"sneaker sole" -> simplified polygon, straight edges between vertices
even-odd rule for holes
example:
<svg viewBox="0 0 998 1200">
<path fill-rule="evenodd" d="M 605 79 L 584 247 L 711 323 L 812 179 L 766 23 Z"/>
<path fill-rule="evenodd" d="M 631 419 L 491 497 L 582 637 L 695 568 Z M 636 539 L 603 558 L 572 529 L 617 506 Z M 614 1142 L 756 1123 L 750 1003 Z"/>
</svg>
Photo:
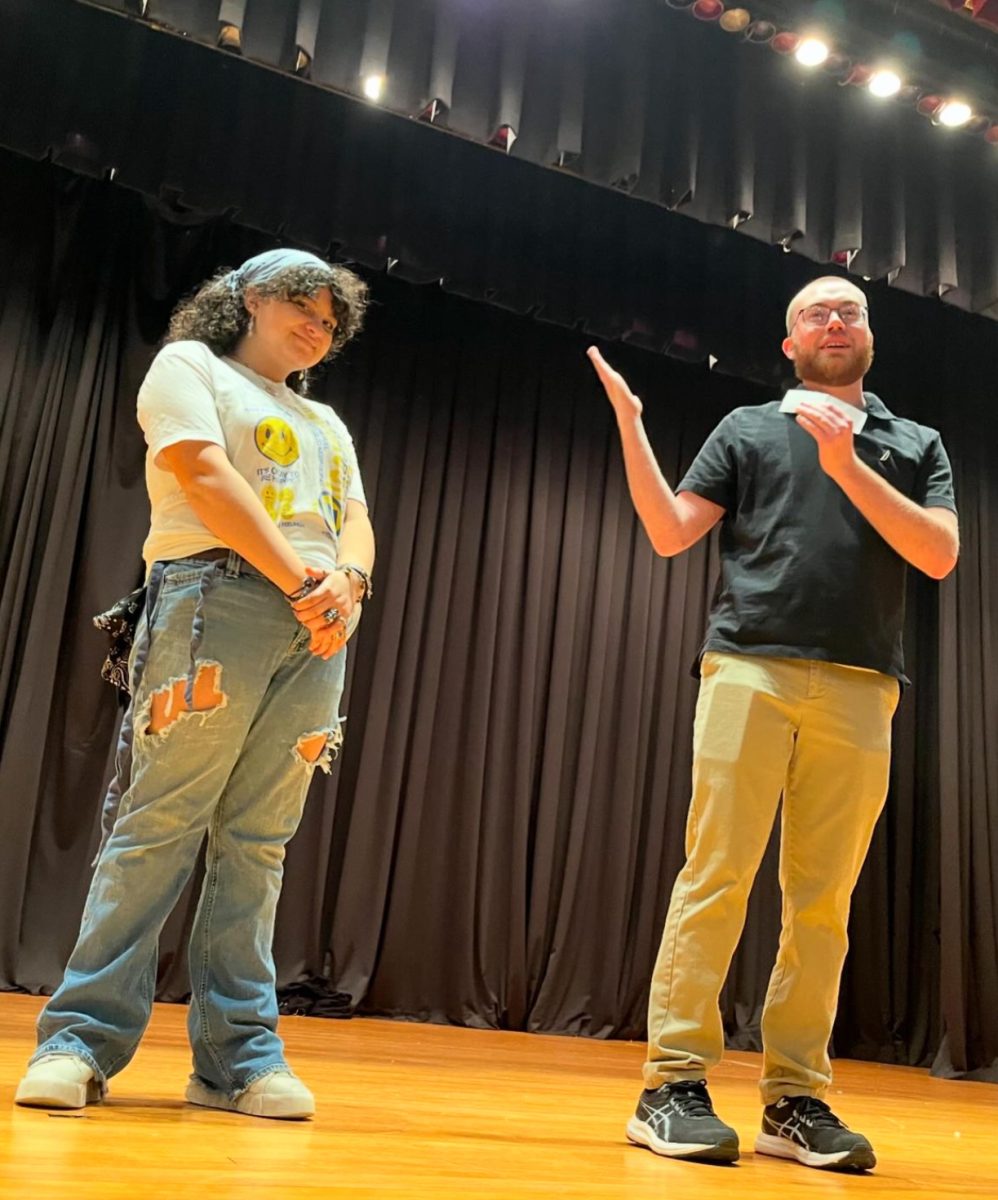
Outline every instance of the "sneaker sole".
<svg viewBox="0 0 998 1200">
<path fill-rule="evenodd" d="M 739 1149 L 737 1143 L 723 1142 L 718 1144 L 702 1143 L 675 1143 L 667 1142 L 659 1138 L 648 1124 L 633 1116 L 628 1122 L 626 1129 L 628 1139 L 633 1143 L 649 1149 L 655 1153 L 665 1157 L 687 1159 L 697 1161 L 719 1163 L 732 1163 L 739 1159 Z"/>
<path fill-rule="evenodd" d="M 809 1151 L 785 1138 L 764 1134 L 758 1134 L 755 1144 L 755 1152 L 762 1154 L 795 1161 L 815 1169 L 852 1171 L 865 1171 L 873 1169 L 876 1165 L 875 1153 L 870 1149 L 861 1148 L 824 1155 Z"/>
<path fill-rule="evenodd" d="M 316 1110 L 314 1104 L 295 1096 L 271 1097 L 242 1095 L 233 1100 L 223 1093 L 191 1080 L 185 1091 L 185 1099 L 195 1105 L 257 1117 L 282 1120 L 305 1120 L 311 1118 Z"/>
<path fill-rule="evenodd" d="M 93 1079 L 85 1083 L 61 1083 L 54 1081 L 33 1081 L 25 1079 L 19 1085 L 14 1098 L 15 1104 L 20 1106 L 50 1108 L 70 1110 L 83 1108 L 90 1104 L 100 1103 L 102 1098 L 99 1084 Z"/>
</svg>

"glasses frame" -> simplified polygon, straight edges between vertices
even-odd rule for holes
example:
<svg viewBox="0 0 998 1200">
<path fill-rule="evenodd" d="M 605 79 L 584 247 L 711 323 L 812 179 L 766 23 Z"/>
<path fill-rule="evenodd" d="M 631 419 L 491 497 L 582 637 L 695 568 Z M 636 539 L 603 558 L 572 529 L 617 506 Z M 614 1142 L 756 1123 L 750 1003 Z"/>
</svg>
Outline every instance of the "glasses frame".
<svg viewBox="0 0 998 1200">
<path fill-rule="evenodd" d="M 827 328 L 833 313 L 839 317 L 843 325 L 849 327 L 861 324 L 867 320 L 869 313 L 868 306 L 856 304 L 861 316 L 854 322 L 848 322 L 843 319 L 840 307 L 854 305 L 855 301 L 843 301 L 838 306 L 819 302 L 805 306 L 799 310 L 791 326 L 791 333 L 806 311 L 816 308 L 823 308 L 828 309 L 829 316 L 825 322 L 815 325 L 808 323 L 810 328 Z"/>
</svg>

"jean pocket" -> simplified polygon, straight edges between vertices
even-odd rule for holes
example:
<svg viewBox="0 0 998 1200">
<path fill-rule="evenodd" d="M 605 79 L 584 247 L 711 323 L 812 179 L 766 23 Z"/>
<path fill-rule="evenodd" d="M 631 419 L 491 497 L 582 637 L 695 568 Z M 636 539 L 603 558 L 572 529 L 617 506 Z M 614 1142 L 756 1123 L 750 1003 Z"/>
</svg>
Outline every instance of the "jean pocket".
<svg viewBox="0 0 998 1200">
<path fill-rule="evenodd" d="M 179 561 L 165 564 L 160 589 L 162 593 L 171 592 L 199 582 L 206 570 L 212 570 L 211 564 L 193 565 L 188 562 Z"/>
</svg>

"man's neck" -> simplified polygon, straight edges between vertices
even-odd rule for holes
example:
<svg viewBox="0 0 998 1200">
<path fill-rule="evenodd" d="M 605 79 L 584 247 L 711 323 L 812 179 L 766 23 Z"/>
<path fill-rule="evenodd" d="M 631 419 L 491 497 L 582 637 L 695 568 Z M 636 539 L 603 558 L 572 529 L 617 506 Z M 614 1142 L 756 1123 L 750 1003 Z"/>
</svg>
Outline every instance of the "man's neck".
<svg viewBox="0 0 998 1200">
<path fill-rule="evenodd" d="M 827 394 L 860 409 L 866 408 L 863 393 L 863 378 L 843 387 L 838 387 L 811 380 L 803 380 L 802 385 L 806 389 Z"/>
</svg>

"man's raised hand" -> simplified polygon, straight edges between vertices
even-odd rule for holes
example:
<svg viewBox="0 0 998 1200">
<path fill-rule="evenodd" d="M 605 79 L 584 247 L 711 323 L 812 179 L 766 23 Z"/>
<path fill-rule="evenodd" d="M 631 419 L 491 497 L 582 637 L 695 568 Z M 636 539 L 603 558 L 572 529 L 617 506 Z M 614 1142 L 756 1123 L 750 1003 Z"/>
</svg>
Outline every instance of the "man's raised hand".
<svg viewBox="0 0 998 1200">
<path fill-rule="evenodd" d="M 587 354 L 602 384 L 619 420 L 626 419 L 633 420 L 641 416 L 642 404 L 638 397 L 632 393 L 627 383 L 621 374 L 608 365 L 597 348 L 593 346 L 588 349 Z"/>
</svg>

